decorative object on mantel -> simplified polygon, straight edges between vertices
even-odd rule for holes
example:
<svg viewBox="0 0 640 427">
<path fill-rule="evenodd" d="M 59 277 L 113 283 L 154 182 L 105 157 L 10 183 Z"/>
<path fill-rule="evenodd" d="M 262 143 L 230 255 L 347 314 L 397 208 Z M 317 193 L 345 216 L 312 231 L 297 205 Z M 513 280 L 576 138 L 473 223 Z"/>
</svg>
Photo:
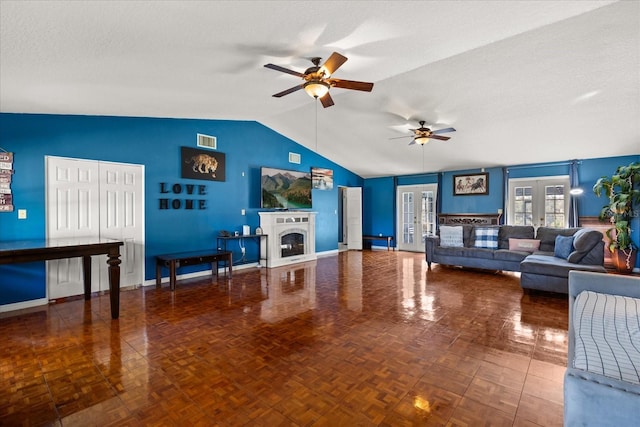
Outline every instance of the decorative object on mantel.
<svg viewBox="0 0 640 427">
<path fill-rule="evenodd" d="M 320 190 L 333 190 L 333 170 L 324 168 L 313 167 L 311 168 L 312 176 L 312 188 Z"/>
<path fill-rule="evenodd" d="M 500 224 L 501 213 L 465 213 L 453 214 L 441 213 L 437 214 L 438 222 L 441 225 L 498 225 Z"/>
<path fill-rule="evenodd" d="M 14 208 L 12 197 L 11 183 L 13 172 L 13 153 L 4 151 L 0 147 L 0 212 L 13 212 Z"/>
<path fill-rule="evenodd" d="M 453 196 L 462 195 L 487 195 L 489 191 L 488 173 L 481 173 L 474 174 L 454 175 L 453 178 Z"/>
<path fill-rule="evenodd" d="M 612 252 L 614 264 L 620 273 L 631 273 L 636 263 L 638 247 L 631 239 L 631 220 L 634 209 L 640 202 L 640 190 L 636 188 L 640 181 L 640 163 L 634 162 L 627 166 L 619 166 L 611 177 L 604 176 L 598 179 L 593 187 L 594 192 L 599 198 L 603 193 L 610 200 L 602 208 L 598 218 L 602 221 L 609 221 L 612 227 L 605 232 L 610 241 L 607 248 Z"/>
<path fill-rule="evenodd" d="M 225 154 L 216 151 L 196 149 L 188 147 L 181 147 L 181 177 L 185 178 L 216 181 L 225 181 Z"/>
</svg>

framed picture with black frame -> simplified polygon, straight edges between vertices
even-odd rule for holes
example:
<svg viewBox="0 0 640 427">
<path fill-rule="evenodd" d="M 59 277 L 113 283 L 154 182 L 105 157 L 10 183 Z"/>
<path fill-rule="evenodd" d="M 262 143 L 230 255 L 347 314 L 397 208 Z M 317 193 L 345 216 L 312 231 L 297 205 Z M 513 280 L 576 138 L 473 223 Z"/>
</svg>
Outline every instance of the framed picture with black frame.
<svg viewBox="0 0 640 427">
<path fill-rule="evenodd" d="M 487 195 L 489 191 L 488 173 L 482 172 L 484 173 L 453 175 L 453 196 L 462 195 Z"/>
</svg>

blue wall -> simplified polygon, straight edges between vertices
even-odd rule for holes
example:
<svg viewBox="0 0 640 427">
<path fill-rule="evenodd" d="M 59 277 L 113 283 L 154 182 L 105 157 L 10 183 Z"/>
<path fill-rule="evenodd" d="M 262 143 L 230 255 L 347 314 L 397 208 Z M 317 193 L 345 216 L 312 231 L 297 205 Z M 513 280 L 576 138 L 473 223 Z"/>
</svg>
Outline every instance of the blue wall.
<svg viewBox="0 0 640 427">
<path fill-rule="evenodd" d="M 264 166 L 309 172 L 311 167 L 331 168 L 334 172 L 334 190 L 313 190 L 313 209 L 316 213 L 316 250 L 320 252 L 338 249 L 338 186 L 363 186 L 362 178 L 257 122 L 236 121 L 88 116 L 14 114 L 2 113 L 0 117 L 0 147 L 14 154 L 14 174 L 11 186 L 15 209 L 12 213 L 0 213 L 0 241 L 45 238 L 45 155 L 138 164 L 145 165 L 145 241 L 146 263 L 145 280 L 155 278 L 154 256 L 162 253 L 213 248 L 217 234 L 221 229 L 241 231 L 242 224 L 249 224 L 252 230 L 259 225 L 260 197 L 260 167 Z M 226 182 L 185 179 L 181 178 L 180 146 L 196 148 L 196 133 L 217 136 L 218 151 L 226 155 Z M 44 263 L 0 266 L 0 305 L 45 297 Z M 206 185 L 206 210 L 160 210 L 160 183 Z M 289 151 L 301 154 L 301 164 L 289 164 Z M 17 209 L 27 209 L 28 217 L 24 220 L 17 220 Z M 189 270 L 196 271 L 207 267 L 197 266 Z M 246 209 L 246 216 L 241 215 L 241 209 Z M 247 255 L 252 250 L 247 243 Z"/>
</svg>

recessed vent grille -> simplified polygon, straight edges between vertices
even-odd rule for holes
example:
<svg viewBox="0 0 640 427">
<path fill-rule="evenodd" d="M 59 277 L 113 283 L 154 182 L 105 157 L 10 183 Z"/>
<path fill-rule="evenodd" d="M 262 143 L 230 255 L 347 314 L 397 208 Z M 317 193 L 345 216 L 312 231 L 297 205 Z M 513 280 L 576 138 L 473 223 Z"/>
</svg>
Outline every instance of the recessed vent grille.
<svg viewBox="0 0 640 427">
<path fill-rule="evenodd" d="M 300 164 L 301 162 L 301 155 L 297 153 L 289 152 L 289 162 L 291 163 Z"/>
<path fill-rule="evenodd" d="M 217 149 L 217 141 L 216 137 L 202 134 L 197 134 L 197 146 L 200 147 L 206 148 Z"/>
</svg>

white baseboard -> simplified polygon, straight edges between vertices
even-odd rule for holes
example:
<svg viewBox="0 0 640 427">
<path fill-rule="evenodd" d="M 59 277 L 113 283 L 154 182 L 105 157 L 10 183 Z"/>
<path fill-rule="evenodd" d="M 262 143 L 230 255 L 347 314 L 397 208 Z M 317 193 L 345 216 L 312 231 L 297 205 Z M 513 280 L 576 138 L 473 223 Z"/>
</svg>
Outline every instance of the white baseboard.
<svg viewBox="0 0 640 427">
<path fill-rule="evenodd" d="M 337 249 L 333 250 L 332 250 L 320 252 L 316 252 L 316 254 L 318 258 L 322 257 L 326 257 L 336 255 L 339 253 L 339 250 Z"/>
<path fill-rule="evenodd" d="M 47 298 L 38 299 L 32 300 L 16 303 L 0 305 L 0 313 L 30 308 L 38 306 L 47 305 L 49 302 Z"/>
</svg>

